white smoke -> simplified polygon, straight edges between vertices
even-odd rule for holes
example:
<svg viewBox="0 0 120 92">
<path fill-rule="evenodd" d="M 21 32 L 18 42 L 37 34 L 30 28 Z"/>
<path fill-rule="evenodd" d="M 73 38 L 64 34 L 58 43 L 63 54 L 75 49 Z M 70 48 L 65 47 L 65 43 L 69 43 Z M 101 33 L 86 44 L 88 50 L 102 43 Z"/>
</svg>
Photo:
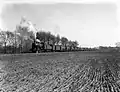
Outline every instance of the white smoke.
<svg viewBox="0 0 120 92">
<path fill-rule="evenodd" d="M 23 27 L 27 27 L 29 29 L 28 32 L 32 31 L 34 34 L 34 35 L 36 39 L 36 35 L 37 29 L 34 24 L 30 21 L 27 20 L 25 16 L 24 15 L 21 19 L 19 26 L 21 26 L 23 29 Z"/>
</svg>

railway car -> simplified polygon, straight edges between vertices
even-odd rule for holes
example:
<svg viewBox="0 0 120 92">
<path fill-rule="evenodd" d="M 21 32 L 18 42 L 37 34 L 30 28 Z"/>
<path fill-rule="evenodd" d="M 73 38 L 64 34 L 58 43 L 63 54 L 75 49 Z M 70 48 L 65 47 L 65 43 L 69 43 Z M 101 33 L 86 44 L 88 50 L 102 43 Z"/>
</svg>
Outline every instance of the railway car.
<svg viewBox="0 0 120 92">
<path fill-rule="evenodd" d="M 38 52 L 54 52 L 52 51 L 56 52 L 60 52 L 63 51 L 61 52 L 70 51 L 77 51 L 78 50 L 77 46 L 76 48 L 68 45 L 67 46 L 59 45 L 55 45 L 54 46 L 53 41 L 49 41 L 45 42 L 43 41 L 35 40 L 33 44 L 32 42 L 32 51 L 33 53 Z"/>
<path fill-rule="evenodd" d="M 70 51 L 70 46 L 66 46 L 66 51 Z"/>
<path fill-rule="evenodd" d="M 73 46 L 70 47 L 72 52 L 73 50 L 74 52 L 74 47 Z"/>
<path fill-rule="evenodd" d="M 61 51 L 61 45 L 55 45 L 55 51 Z"/>
<path fill-rule="evenodd" d="M 64 51 L 62 52 L 66 51 L 66 50 L 65 46 L 62 46 L 61 44 L 61 51 Z"/>
<path fill-rule="evenodd" d="M 52 51 L 53 50 L 51 45 L 47 44 L 45 44 L 44 47 L 44 51 Z"/>
</svg>

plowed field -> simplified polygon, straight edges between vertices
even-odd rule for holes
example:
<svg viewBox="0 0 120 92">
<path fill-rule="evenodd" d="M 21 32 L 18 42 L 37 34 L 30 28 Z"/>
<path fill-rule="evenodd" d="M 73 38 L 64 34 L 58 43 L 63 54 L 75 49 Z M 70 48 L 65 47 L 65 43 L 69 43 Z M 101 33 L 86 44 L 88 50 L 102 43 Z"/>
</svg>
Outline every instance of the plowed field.
<svg viewBox="0 0 120 92">
<path fill-rule="evenodd" d="M 120 92 L 120 53 L 103 53 L 93 52 L 61 52 L 59 53 L 51 53 L 31 54 L 5 55 L 1 55 L 0 68 L 0 92 Z"/>
</svg>

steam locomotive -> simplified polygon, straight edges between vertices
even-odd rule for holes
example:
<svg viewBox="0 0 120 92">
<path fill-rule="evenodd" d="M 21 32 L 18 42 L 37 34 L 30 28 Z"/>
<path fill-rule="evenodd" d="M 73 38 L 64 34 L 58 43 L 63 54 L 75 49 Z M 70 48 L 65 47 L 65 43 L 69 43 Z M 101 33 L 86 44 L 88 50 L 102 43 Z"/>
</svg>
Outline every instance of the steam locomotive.
<svg viewBox="0 0 120 92">
<path fill-rule="evenodd" d="M 53 44 L 53 43 L 52 39 L 51 41 L 45 41 L 47 42 L 41 41 L 38 39 L 36 39 L 32 44 L 32 52 L 34 53 L 47 52 L 59 52 L 72 51 L 77 51 L 80 49 L 77 47 L 75 47 L 67 45 L 63 46 L 64 45 Z"/>
</svg>

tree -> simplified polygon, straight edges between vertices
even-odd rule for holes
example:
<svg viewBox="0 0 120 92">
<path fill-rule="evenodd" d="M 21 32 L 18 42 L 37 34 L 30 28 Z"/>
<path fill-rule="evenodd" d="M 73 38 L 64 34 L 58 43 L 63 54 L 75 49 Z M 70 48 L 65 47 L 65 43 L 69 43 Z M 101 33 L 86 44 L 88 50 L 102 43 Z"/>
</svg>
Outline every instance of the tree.
<svg viewBox="0 0 120 92">
<path fill-rule="evenodd" d="M 77 41 L 73 41 L 73 46 L 76 47 L 79 45 Z"/>
<path fill-rule="evenodd" d="M 8 41 L 7 39 L 7 45 L 9 49 L 9 51 L 13 51 L 13 49 L 15 42 L 15 36 L 14 32 L 6 31 Z"/>
<path fill-rule="evenodd" d="M 6 49 L 7 39 L 8 41 L 7 36 L 5 31 L 1 31 L 0 34 L 0 42 L 2 47 L 4 47 L 4 53 L 6 53 Z"/>
<path fill-rule="evenodd" d="M 56 39 L 55 35 L 51 34 L 51 32 L 47 32 L 41 31 L 39 32 L 37 32 L 37 39 L 39 39 L 41 41 L 45 42 L 52 41 L 53 43 L 53 45 L 56 41 Z"/>
<path fill-rule="evenodd" d="M 36 38 L 40 40 L 40 41 L 44 41 L 45 43 L 46 40 L 45 35 L 46 37 L 46 33 L 42 31 L 39 31 L 38 33 L 37 31 Z"/>
<path fill-rule="evenodd" d="M 45 41 L 49 41 L 51 38 L 51 34 L 52 36 L 51 32 L 45 32 Z"/>
<path fill-rule="evenodd" d="M 54 45 L 56 43 L 56 39 L 55 35 L 51 34 L 50 37 L 50 42 L 51 40 Z"/>
<path fill-rule="evenodd" d="M 65 37 L 62 37 L 61 39 L 62 45 L 66 46 L 66 45 L 68 41 L 69 40 Z"/>
<path fill-rule="evenodd" d="M 68 42 L 69 46 L 72 46 L 72 41 L 70 39 Z"/>
<path fill-rule="evenodd" d="M 13 46 L 14 42 L 14 33 L 9 31 L 1 31 L 0 34 L 0 43 L 2 47 L 3 45 L 4 49 L 4 53 L 6 53 L 6 47 L 9 46 Z"/>
<path fill-rule="evenodd" d="M 56 40 L 57 45 L 60 41 L 60 36 L 61 35 L 57 34 L 56 39 Z"/>
</svg>

